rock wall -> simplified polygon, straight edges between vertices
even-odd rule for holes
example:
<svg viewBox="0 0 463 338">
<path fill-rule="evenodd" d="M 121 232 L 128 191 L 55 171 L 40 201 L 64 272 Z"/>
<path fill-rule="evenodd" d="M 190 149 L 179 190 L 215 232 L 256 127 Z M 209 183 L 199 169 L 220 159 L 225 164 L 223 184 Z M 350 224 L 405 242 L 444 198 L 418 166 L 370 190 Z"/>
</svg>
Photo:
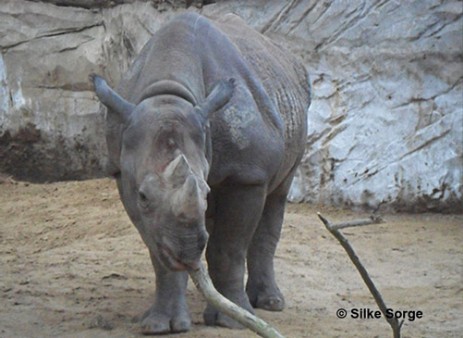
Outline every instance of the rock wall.
<svg viewBox="0 0 463 338">
<path fill-rule="evenodd" d="M 312 77 L 313 102 L 309 113 L 307 151 L 290 194 L 290 200 L 342 206 L 406 210 L 463 211 L 463 3 L 459 1 L 441 1 L 423 0 L 398 2 L 385 0 L 331 1 L 304 0 L 280 1 L 218 1 L 201 9 L 189 8 L 212 16 L 234 11 L 258 30 L 271 37 L 303 59 Z M 48 180 L 92 177 L 100 175 L 106 162 L 106 153 L 103 134 L 103 118 L 87 81 L 88 73 L 103 73 L 114 85 L 152 33 L 176 13 L 185 10 L 183 1 L 99 1 L 98 6 L 85 0 L 36 2 L 3 0 L 0 9 L 0 169 L 23 179 Z"/>
</svg>

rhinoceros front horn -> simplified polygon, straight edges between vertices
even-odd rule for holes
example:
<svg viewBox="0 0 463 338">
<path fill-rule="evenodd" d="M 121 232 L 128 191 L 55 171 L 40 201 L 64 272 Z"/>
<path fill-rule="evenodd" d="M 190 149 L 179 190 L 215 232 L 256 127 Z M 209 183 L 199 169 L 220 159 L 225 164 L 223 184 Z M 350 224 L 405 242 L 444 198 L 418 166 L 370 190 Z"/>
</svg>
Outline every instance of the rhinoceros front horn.
<svg viewBox="0 0 463 338">
<path fill-rule="evenodd" d="M 101 102 L 113 112 L 117 114 L 121 119 L 125 123 L 129 118 L 132 112 L 135 108 L 135 105 L 129 102 L 123 98 L 108 85 L 105 79 L 95 74 L 91 74 L 89 77 L 94 86 L 95 92 Z"/>
<path fill-rule="evenodd" d="M 206 211 L 207 205 L 206 197 L 209 189 L 206 182 L 201 178 L 195 175 L 191 169 L 187 159 L 183 154 L 180 154 L 167 166 L 164 172 L 165 179 L 171 184 L 171 188 L 173 191 L 171 205 L 174 215 L 179 218 L 186 221 L 192 221 L 196 220 Z"/>
</svg>

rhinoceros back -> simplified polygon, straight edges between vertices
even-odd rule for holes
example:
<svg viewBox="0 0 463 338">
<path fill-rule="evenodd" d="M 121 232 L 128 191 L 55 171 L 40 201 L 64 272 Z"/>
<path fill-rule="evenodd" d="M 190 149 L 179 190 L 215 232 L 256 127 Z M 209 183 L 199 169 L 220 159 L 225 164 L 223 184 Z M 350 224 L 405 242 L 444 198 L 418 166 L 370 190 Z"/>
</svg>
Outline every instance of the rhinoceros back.
<svg viewBox="0 0 463 338">
<path fill-rule="evenodd" d="M 304 143 L 306 132 L 307 111 L 310 104 L 310 89 L 307 71 L 300 61 L 268 38 L 251 28 L 240 18 L 233 14 L 229 14 L 218 20 L 218 25 L 234 43 L 240 51 L 242 56 L 257 75 L 265 88 L 267 93 L 284 121 L 285 127 L 284 131 L 287 149 L 297 147 L 296 143 Z"/>
</svg>

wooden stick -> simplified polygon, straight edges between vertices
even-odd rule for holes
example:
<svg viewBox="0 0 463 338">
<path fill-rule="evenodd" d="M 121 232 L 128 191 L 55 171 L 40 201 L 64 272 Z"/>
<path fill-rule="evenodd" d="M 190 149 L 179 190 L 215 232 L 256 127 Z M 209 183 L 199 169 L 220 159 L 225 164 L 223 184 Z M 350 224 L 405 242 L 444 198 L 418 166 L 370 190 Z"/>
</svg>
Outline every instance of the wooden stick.
<svg viewBox="0 0 463 338">
<path fill-rule="evenodd" d="M 220 294 L 215 288 L 203 264 L 200 262 L 200 267 L 195 270 L 188 270 L 189 274 L 198 289 L 209 303 L 217 309 L 251 330 L 255 332 L 262 337 L 267 338 L 284 338 L 277 330 L 261 319 L 238 306 Z"/>
<path fill-rule="evenodd" d="M 369 225 L 374 224 L 378 224 L 383 222 L 382 217 L 373 215 L 369 217 L 370 218 L 345 222 L 337 224 L 330 224 L 331 229 L 338 230 L 350 227 L 361 226 Z M 319 212 L 318 214 L 319 218 L 324 216 L 321 216 Z"/>
<path fill-rule="evenodd" d="M 390 325 L 392 329 L 394 338 L 400 338 L 400 331 L 404 321 L 399 322 L 397 318 L 393 317 L 387 316 L 387 307 L 382 297 L 365 268 L 360 261 L 358 257 L 348 241 L 339 230 L 348 227 L 381 223 L 382 219 L 379 217 L 370 217 L 370 219 L 349 222 L 337 224 L 332 224 L 324 217 L 320 213 L 316 213 L 329 232 L 336 238 L 347 253 L 350 259 L 357 269 L 370 292 L 373 296 L 378 306 L 384 317 Z"/>
</svg>

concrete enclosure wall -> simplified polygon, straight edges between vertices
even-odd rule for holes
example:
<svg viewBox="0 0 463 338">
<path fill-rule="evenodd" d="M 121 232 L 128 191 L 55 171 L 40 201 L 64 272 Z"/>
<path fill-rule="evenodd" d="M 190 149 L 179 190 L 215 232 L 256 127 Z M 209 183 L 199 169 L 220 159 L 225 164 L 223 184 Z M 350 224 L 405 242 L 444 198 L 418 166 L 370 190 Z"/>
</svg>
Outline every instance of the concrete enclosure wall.
<svg viewBox="0 0 463 338">
<path fill-rule="evenodd" d="M 218 1 L 201 9 L 192 6 L 188 8 L 210 16 L 233 12 L 241 16 L 251 25 L 303 59 L 311 75 L 313 98 L 308 121 L 307 151 L 290 194 L 290 201 L 304 201 L 339 206 L 377 208 L 389 207 L 398 210 L 463 211 L 463 3 L 459 1 L 390 1 L 386 0 L 330 1 L 304 0 L 280 1 L 251 0 L 247 1 Z M 164 22 L 185 9 L 184 1 L 91 1 L 81 0 L 43 1 L 3 0 L 0 6 L 0 170 L 21 179 L 39 181 L 101 177 L 107 159 L 104 138 L 104 121 L 88 81 L 88 73 L 95 72 L 102 74 L 114 85 L 148 39 Z"/>
</svg>

